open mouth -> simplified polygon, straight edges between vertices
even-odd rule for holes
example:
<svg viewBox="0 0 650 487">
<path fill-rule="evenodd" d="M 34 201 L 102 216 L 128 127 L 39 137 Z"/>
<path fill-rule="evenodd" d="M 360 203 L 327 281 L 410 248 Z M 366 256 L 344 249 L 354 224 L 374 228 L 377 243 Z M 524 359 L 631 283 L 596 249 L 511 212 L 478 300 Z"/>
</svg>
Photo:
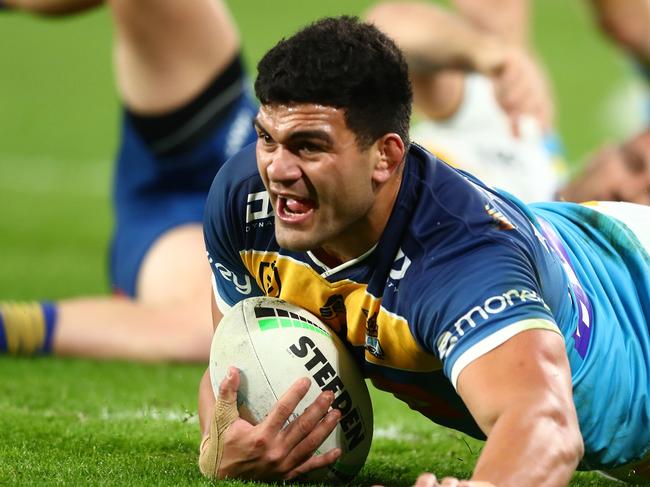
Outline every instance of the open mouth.
<svg viewBox="0 0 650 487">
<path fill-rule="evenodd" d="M 304 199 L 278 196 L 277 205 L 277 214 L 280 219 L 281 220 L 288 223 L 296 223 L 301 222 L 308 218 L 313 212 L 316 206 L 314 201 L 310 199 Z"/>
</svg>

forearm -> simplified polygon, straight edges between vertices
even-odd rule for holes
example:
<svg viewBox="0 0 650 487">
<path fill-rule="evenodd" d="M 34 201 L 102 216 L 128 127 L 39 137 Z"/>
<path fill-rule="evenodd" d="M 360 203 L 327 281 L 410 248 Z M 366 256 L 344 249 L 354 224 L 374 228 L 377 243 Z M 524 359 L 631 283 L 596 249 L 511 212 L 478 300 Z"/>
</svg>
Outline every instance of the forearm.
<svg viewBox="0 0 650 487">
<path fill-rule="evenodd" d="M 523 407 L 528 413 L 522 414 L 522 404 L 502 414 L 494 425 L 476 466 L 472 479 L 490 482 L 500 487 L 528 485 L 543 486 L 563 486 L 567 485 L 583 454 L 583 445 L 575 415 L 564 410 L 560 407 L 541 410 L 532 402 L 529 408 Z"/>
<path fill-rule="evenodd" d="M 573 399 L 571 373 L 561 334 L 543 329 L 531 329 L 513 336 L 508 341 L 469 364 L 459 375 L 457 390 L 488 439 L 474 470 L 473 480 L 486 481 L 500 487 L 515 486 L 566 486 L 583 453 L 583 444 Z M 544 321 L 530 320 L 521 326 L 542 326 Z"/>
<path fill-rule="evenodd" d="M 365 14 L 366 20 L 373 23 L 395 41 L 405 53 L 411 69 L 420 72 L 443 68 L 455 68 L 487 72 L 494 68 L 499 61 L 501 43 L 493 36 L 475 28 L 458 16 L 435 5 L 416 2 L 387 2 L 378 4 Z"/>
</svg>

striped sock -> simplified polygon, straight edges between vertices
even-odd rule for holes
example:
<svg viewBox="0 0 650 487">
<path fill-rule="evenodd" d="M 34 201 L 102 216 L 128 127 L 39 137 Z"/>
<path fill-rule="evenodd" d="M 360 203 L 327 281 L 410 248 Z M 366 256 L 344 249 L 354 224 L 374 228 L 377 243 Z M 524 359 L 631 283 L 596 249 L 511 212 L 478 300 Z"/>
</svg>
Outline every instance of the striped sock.
<svg viewBox="0 0 650 487">
<path fill-rule="evenodd" d="M 8 353 L 12 355 L 26 355 L 47 354 L 51 353 L 53 337 L 57 319 L 57 309 L 55 303 L 43 302 L 29 302 L 25 303 L 9 302 L 0 302 L 0 353 Z"/>
</svg>

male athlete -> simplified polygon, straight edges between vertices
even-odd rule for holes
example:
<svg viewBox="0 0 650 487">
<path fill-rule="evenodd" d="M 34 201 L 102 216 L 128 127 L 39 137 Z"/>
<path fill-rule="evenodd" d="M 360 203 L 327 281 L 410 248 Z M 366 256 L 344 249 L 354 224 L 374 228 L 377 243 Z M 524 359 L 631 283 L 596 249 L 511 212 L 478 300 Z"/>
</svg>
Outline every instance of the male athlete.
<svg viewBox="0 0 650 487">
<path fill-rule="evenodd" d="M 344 17 L 321 20 L 279 43 L 260 60 L 255 88 L 262 105 L 255 119 L 258 143 L 241 151 L 218 173 L 208 198 L 204 231 L 214 278 L 215 327 L 222 312 L 244 298 L 263 294 L 279 297 L 316 313 L 355 349 L 359 366 L 378 388 L 391 391 L 435 422 L 487 440 L 470 481 L 447 480 L 446 485 L 567 485 L 575 468 L 603 469 L 630 480 L 650 479 L 644 459 L 650 447 L 649 404 L 650 342 L 650 208 L 631 204 L 603 203 L 586 206 L 568 203 L 524 204 L 445 164 L 408 140 L 411 93 L 406 64 L 393 42 L 372 26 Z M 233 366 L 215 398 L 206 372 L 199 391 L 202 434 L 199 463 L 202 473 L 216 478 L 287 479 L 338 460 L 339 449 L 311 455 L 341 417 L 328 390 L 286 428 L 282 428 L 309 385 L 304 379 L 296 381 L 265 420 L 255 426 L 238 417 L 235 398 L 240 376 Z M 424 473 L 417 485 L 439 485 L 434 475 Z M 326 305 L 337 313 L 321 313 Z"/>
<path fill-rule="evenodd" d="M 206 264 L 202 228 L 203 208 L 212 179 L 225 160 L 256 138 L 250 122 L 258 108 L 248 88 L 241 57 L 238 32 L 222 0 L 195 0 L 188 2 L 173 0 L 107 0 L 113 18 L 115 35 L 115 67 L 118 87 L 124 106 L 121 140 L 114 180 L 113 199 L 115 226 L 111 250 L 111 282 L 117 296 L 76 298 L 54 303 L 0 303 L 0 352 L 28 354 L 36 353 L 149 360 L 202 361 L 208 357 L 210 334 L 209 292 L 210 270 Z M 102 4 L 101 0 L 2 0 L 4 6 L 43 14 L 66 15 Z"/>
</svg>

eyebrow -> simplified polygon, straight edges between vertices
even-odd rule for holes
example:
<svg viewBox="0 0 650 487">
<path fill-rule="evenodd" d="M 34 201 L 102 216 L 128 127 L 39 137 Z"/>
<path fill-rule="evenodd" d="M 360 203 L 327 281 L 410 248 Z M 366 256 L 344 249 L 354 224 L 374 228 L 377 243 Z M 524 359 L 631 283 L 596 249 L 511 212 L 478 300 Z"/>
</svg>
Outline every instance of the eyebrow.
<svg viewBox="0 0 650 487">
<path fill-rule="evenodd" d="M 303 139 L 318 139 L 328 144 L 332 144 L 333 142 L 331 135 L 327 132 L 323 130 L 302 130 L 293 132 L 289 136 L 288 141 L 290 142 Z M 253 120 L 253 125 L 254 127 L 268 135 L 269 133 L 259 121 L 256 116 Z"/>
</svg>

